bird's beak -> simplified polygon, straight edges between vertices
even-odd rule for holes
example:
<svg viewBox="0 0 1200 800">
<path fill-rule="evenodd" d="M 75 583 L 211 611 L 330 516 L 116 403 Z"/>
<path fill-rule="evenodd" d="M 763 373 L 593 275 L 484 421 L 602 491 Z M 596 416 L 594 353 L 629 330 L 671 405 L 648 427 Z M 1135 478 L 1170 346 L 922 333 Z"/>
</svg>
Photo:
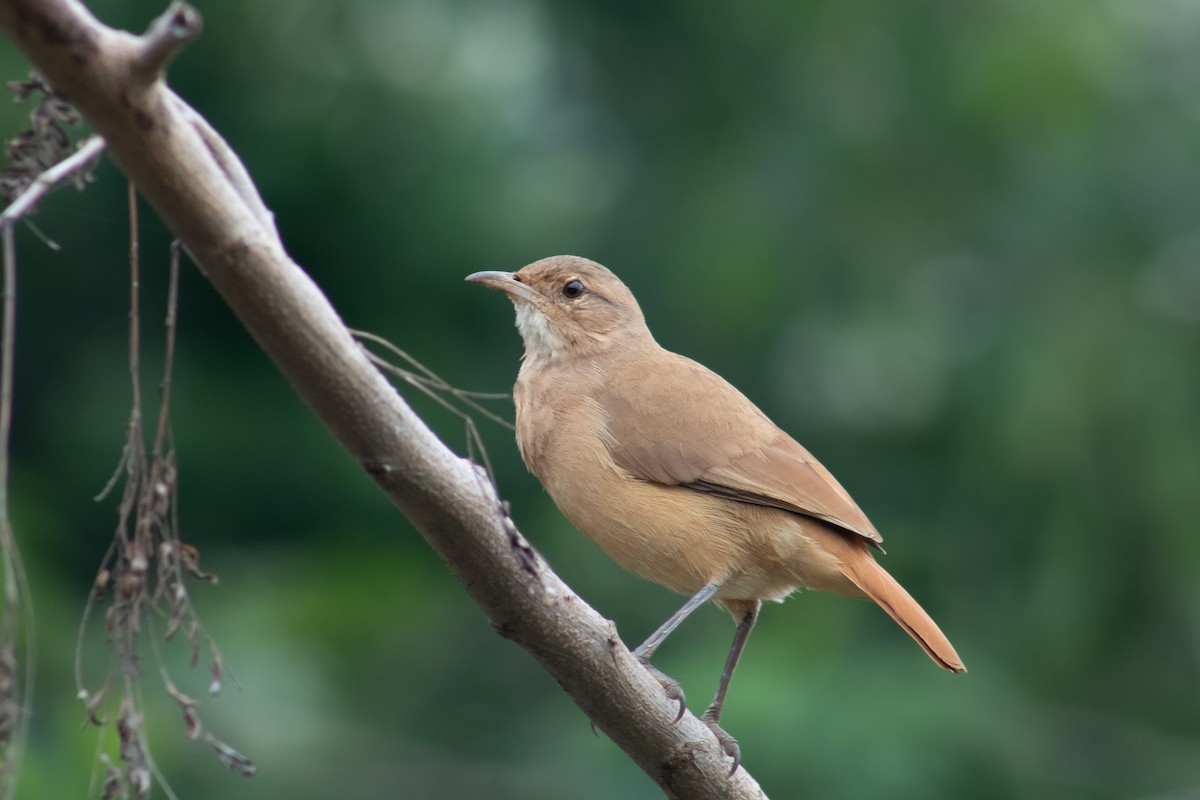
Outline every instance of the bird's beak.
<svg viewBox="0 0 1200 800">
<path fill-rule="evenodd" d="M 515 301 L 520 300 L 531 303 L 535 303 L 542 299 L 540 294 L 519 279 L 514 273 L 498 271 L 483 271 L 474 273 L 466 277 L 466 281 L 480 284 L 488 288 L 503 292 Z"/>
</svg>

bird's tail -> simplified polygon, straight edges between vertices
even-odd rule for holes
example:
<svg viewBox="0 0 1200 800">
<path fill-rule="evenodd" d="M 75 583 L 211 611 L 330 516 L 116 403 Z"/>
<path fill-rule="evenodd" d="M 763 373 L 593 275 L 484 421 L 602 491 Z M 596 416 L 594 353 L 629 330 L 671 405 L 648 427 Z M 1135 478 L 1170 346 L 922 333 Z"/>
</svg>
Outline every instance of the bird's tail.
<svg viewBox="0 0 1200 800">
<path fill-rule="evenodd" d="M 892 617 L 925 651 L 935 663 L 947 670 L 957 673 L 967 672 L 964 664 L 947 638 L 932 619 L 895 579 L 877 562 L 863 543 L 842 538 L 843 547 L 837 548 L 841 569 L 844 575 Z"/>
</svg>

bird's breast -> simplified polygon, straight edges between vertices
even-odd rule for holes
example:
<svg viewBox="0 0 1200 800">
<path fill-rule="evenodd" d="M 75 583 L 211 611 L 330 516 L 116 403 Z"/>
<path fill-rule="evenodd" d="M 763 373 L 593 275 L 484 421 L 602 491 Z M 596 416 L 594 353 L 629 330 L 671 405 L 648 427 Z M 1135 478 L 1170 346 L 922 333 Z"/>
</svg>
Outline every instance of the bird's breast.
<svg viewBox="0 0 1200 800">
<path fill-rule="evenodd" d="M 707 584 L 735 580 L 741 590 L 756 598 L 773 599 L 787 594 L 798 583 L 788 574 L 768 574 L 756 564 L 765 553 L 752 542 L 756 529 L 766 530 L 749 518 L 761 516 L 764 510 L 686 489 L 637 478 L 618 465 L 612 457 L 609 428 L 602 407 L 587 394 L 561 385 L 554 391 L 555 378 L 539 372 L 537 381 L 519 380 L 514 392 L 517 410 L 517 437 L 523 460 L 570 522 L 626 570 L 686 595 Z"/>
</svg>

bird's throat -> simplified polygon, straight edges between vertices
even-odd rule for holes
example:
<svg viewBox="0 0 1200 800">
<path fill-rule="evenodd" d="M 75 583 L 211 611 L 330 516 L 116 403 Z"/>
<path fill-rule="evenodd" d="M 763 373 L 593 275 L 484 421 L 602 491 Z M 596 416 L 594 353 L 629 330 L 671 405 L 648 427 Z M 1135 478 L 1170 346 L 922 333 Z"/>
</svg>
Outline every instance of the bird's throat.
<svg viewBox="0 0 1200 800">
<path fill-rule="evenodd" d="M 516 325 L 524 342 L 527 360 L 550 365 L 565 356 L 566 346 L 562 339 L 551 327 L 544 314 L 525 302 L 516 302 Z"/>
</svg>

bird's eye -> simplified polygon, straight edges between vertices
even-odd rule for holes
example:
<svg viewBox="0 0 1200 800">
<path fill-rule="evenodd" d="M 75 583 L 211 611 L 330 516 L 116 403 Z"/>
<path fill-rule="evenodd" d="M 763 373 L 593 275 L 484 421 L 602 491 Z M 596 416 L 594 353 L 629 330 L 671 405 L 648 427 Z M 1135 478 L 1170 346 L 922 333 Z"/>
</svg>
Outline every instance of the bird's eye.
<svg viewBox="0 0 1200 800">
<path fill-rule="evenodd" d="M 562 292 L 563 296 L 569 299 L 576 299 L 584 293 L 585 288 L 583 283 L 578 279 L 572 279 L 563 286 Z"/>
</svg>

